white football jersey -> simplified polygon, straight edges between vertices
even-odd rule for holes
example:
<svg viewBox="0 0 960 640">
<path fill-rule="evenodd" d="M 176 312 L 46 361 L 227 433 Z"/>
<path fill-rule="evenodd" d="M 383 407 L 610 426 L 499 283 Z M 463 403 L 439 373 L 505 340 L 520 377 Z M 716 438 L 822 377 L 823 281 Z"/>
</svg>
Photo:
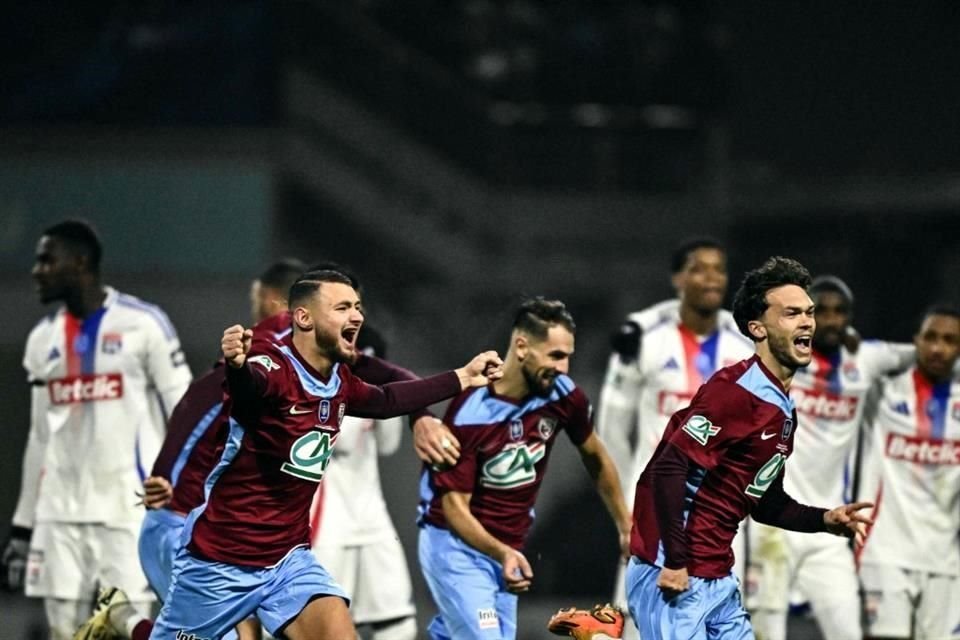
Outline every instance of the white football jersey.
<svg viewBox="0 0 960 640">
<path fill-rule="evenodd" d="M 720 312 L 716 331 L 708 336 L 697 336 L 680 324 L 678 300 L 664 302 L 628 316 L 628 321 L 636 322 L 642 330 L 638 356 L 627 363 L 617 352 L 611 356 L 601 394 L 597 422 L 597 429 L 619 469 L 625 500 L 632 506 L 635 486 L 643 469 L 651 458 L 673 413 L 687 406 L 700 386 L 719 369 L 752 356 L 755 350 L 753 343 L 739 332 L 731 314 L 725 310 Z M 631 437 L 636 445 L 631 448 Z"/>
<path fill-rule="evenodd" d="M 311 510 L 313 545 L 365 545 L 396 537 L 396 532 L 388 512 L 381 488 L 377 456 L 392 454 L 399 448 L 405 421 L 402 417 L 378 421 L 347 416 L 342 422 L 333 458 L 316 493 Z"/>
<path fill-rule="evenodd" d="M 877 474 L 875 483 L 873 525 L 861 554 L 861 563 L 889 565 L 944 575 L 960 575 L 960 458 L 960 382 L 953 380 L 934 386 L 914 367 L 905 372 L 884 381 L 878 411 L 872 426 L 873 469 Z"/>
<path fill-rule="evenodd" d="M 863 418 L 868 393 L 882 376 L 905 369 L 913 361 L 915 349 L 911 344 L 898 344 L 875 341 L 863 341 L 855 355 L 842 347 L 834 356 L 828 357 L 815 352 L 810 365 L 797 371 L 790 387 L 790 395 L 795 402 L 799 424 L 795 434 L 794 450 L 785 475 L 785 490 L 800 503 L 831 508 L 846 502 L 850 480 L 849 461 L 855 445 L 857 433 Z"/>
<path fill-rule="evenodd" d="M 138 522 L 143 516 L 143 506 L 137 506 L 137 495 L 163 440 L 166 415 L 181 398 L 192 379 L 175 330 L 167 317 L 159 308 L 106 286 L 104 306 L 82 321 L 61 309 L 41 320 L 29 334 L 23 363 L 32 389 L 31 426 L 20 497 L 13 524 L 32 528 L 35 522 L 109 523 Z"/>
</svg>

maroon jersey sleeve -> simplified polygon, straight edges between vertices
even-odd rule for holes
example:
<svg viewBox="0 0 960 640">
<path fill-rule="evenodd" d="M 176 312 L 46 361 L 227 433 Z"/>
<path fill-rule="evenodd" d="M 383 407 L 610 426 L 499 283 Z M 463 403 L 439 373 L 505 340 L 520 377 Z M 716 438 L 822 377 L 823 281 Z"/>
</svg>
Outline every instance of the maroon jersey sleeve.
<svg viewBox="0 0 960 640">
<path fill-rule="evenodd" d="M 421 379 L 390 383 L 380 386 L 367 384 L 351 373 L 347 373 L 343 378 L 348 387 L 348 414 L 359 417 L 374 418 L 386 418 L 406 414 L 453 396 L 460 392 L 460 382 L 456 372 L 451 371 Z"/>
<path fill-rule="evenodd" d="M 783 485 L 784 468 L 766 491 L 763 497 L 757 504 L 752 513 L 755 520 L 764 524 L 798 532 L 813 533 L 826 531 L 826 527 L 823 517 L 826 509 L 808 506 L 799 503 L 785 492 Z"/>
<path fill-rule="evenodd" d="M 474 435 L 482 433 L 478 428 L 461 428 L 453 427 L 452 431 L 459 441 L 461 453 L 455 465 L 441 471 L 436 471 L 432 473 L 433 486 L 438 494 L 454 491 L 473 494 L 476 485 L 479 444 L 475 441 Z"/>
<path fill-rule="evenodd" d="M 380 385 L 395 382 L 417 380 L 419 376 L 404 368 L 376 356 L 361 354 L 357 360 L 351 367 L 352 374 L 371 385 Z M 426 407 L 410 413 L 411 424 L 424 416 L 434 416 Z"/>
<path fill-rule="evenodd" d="M 565 423 L 565 429 L 570 440 L 575 446 L 581 445 L 594 432 L 592 405 L 586 395 L 578 386 L 570 396 L 571 404 L 571 413 L 569 421 Z"/>
<path fill-rule="evenodd" d="M 195 380 L 175 407 L 168 421 L 167 432 L 162 446 L 151 472 L 151 476 L 160 476 L 169 480 L 174 465 L 194 429 L 206 413 L 214 406 L 222 400 L 222 387 L 224 379 L 224 371 L 222 366 L 218 366 Z"/>
<path fill-rule="evenodd" d="M 732 444 L 749 434 L 753 423 L 750 418 L 754 404 L 752 396 L 737 384 L 715 380 L 702 386 L 685 412 L 682 423 L 670 436 L 669 442 L 698 466 L 708 470 L 715 469 L 724 453 Z"/>
</svg>

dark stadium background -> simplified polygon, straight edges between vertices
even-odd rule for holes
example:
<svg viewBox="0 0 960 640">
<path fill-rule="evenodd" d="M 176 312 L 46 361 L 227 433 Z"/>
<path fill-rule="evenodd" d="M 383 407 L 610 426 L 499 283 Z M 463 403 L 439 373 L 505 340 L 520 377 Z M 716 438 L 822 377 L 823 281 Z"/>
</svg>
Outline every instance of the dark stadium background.
<svg viewBox="0 0 960 640">
<path fill-rule="evenodd" d="M 28 423 L 28 395 L 20 363 L 25 336 L 42 312 L 27 276 L 39 231 L 61 218 L 80 215 L 96 223 L 104 237 L 106 282 L 163 306 L 177 326 L 195 374 L 215 359 L 222 327 L 247 318 L 248 281 L 275 257 L 330 258 L 352 265 L 365 280 L 368 321 L 386 333 L 391 358 L 424 374 L 456 365 L 480 348 L 504 349 L 509 309 L 526 293 L 562 297 L 580 325 L 572 375 L 596 400 L 605 365 L 608 333 L 626 313 L 667 297 L 669 250 L 686 236 L 710 234 L 729 246 L 731 290 L 748 267 L 774 253 L 798 257 L 815 273 L 836 272 L 857 293 L 856 325 L 864 335 L 907 341 L 922 309 L 936 300 L 960 301 L 960 55 L 960 14 L 954 2 L 834 3 L 536 0 L 259 0 L 80 4 L 53 0 L 10 7 L 0 27 L 0 294 L 3 300 L 0 365 L 5 441 L 0 453 L 0 534 L 13 511 Z M 560 606 L 606 599 L 613 578 L 614 534 L 570 446 L 560 445 L 551 462 L 528 552 L 536 573 L 536 589 L 521 600 L 521 638 L 541 638 L 547 613 Z M 413 570 L 422 620 L 432 611 L 414 558 L 416 466 L 410 443 L 383 464 L 386 492 Z M 42 607 L 19 596 L 0 595 L 2 638 L 43 638 Z M 791 638 L 813 637 L 810 628 L 795 620 Z"/>
</svg>

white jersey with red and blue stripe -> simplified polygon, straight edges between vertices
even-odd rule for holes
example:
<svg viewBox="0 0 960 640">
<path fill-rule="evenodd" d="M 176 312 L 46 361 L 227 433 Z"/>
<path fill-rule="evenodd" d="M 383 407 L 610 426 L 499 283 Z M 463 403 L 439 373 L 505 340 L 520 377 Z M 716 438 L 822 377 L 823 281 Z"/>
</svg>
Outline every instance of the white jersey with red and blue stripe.
<svg viewBox="0 0 960 640">
<path fill-rule="evenodd" d="M 857 433 L 863 419 L 868 394 L 882 376 L 906 369 L 914 359 L 915 347 L 911 344 L 899 344 L 877 341 L 864 341 L 855 354 L 842 347 L 836 353 L 825 355 L 815 350 L 810 364 L 796 372 L 789 392 L 796 406 L 799 424 L 795 438 L 795 448 L 784 484 L 786 492 L 803 504 L 831 507 L 850 501 L 851 461 Z"/>
<path fill-rule="evenodd" d="M 42 319 L 29 335 L 23 362 L 32 391 L 30 450 L 36 452 L 40 473 L 26 473 L 13 524 L 31 527 L 37 522 L 112 523 L 139 522 L 144 509 L 136 504 L 136 495 L 160 447 L 165 428 L 165 415 L 181 397 L 192 379 L 175 330 L 163 310 L 106 286 L 106 299 L 100 308 L 82 321 L 62 309 Z"/>
<path fill-rule="evenodd" d="M 960 383 L 956 380 L 933 384 L 914 367 L 898 376 L 885 380 L 876 418 L 872 426 L 873 456 L 871 468 L 875 472 L 874 522 L 860 556 L 860 563 L 886 565 L 944 575 L 960 576 L 960 434 Z"/>
<path fill-rule="evenodd" d="M 643 330 L 637 357 L 625 362 L 623 357 L 616 353 L 611 356 L 601 396 L 597 420 L 597 429 L 619 469 L 625 498 L 630 504 L 640 474 L 653 455 L 671 416 L 677 411 L 686 407 L 697 391 L 717 370 L 748 358 L 754 354 L 754 344 L 739 332 L 731 314 L 726 311 L 720 311 L 716 330 L 707 336 L 698 336 L 679 322 L 679 304 L 668 301 L 629 316 L 627 320 L 636 322 Z M 628 443 L 633 439 L 636 443 L 631 460 L 627 458 L 631 449 Z"/>
</svg>

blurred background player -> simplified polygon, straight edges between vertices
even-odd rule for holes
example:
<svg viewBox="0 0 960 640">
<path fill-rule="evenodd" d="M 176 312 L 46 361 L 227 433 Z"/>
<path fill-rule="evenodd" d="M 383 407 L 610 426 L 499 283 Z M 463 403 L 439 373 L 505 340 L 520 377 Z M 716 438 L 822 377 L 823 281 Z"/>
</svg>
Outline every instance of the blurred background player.
<svg viewBox="0 0 960 640">
<path fill-rule="evenodd" d="M 174 327 L 160 308 L 100 284 L 102 246 L 96 233 L 86 222 L 67 220 L 46 229 L 38 242 L 32 274 L 42 303 L 63 302 L 63 306 L 40 321 L 28 337 L 24 362 L 32 395 L 30 432 L 23 465 L 22 483 L 11 536 L 3 552 L 3 577 L 10 588 L 21 588 L 25 577 L 27 596 L 42 597 L 52 638 L 67 639 L 88 615 L 99 583 L 123 586 L 138 609 L 146 612 L 154 599 L 135 554 L 144 510 L 134 500 L 146 475 L 146 466 L 155 456 L 165 431 L 165 411 L 176 405 L 192 379 Z"/>
<path fill-rule="evenodd" d="M 785 475 L 784 486 L 789 494 L 804 504 L 838 504 L 850 500 L 853 455 L 869 393 L 883 375 L 906 368 L 914 360 L 914 345 L 863 340 L 854 353 L 845 345 L 853 316 L 854 297 L 848 285 L 836 276 L 825 275 L 815 278 L 808 292 L 816 305 L 812 360 L 796 372 L 790 389 L 799 420 L 789 474 Z M 829 640 L 859 640 L 862 636 L 860 617 L 850 613 L 861 609 L 860 590 L 852 551 L 844 540 L 828 535 L 806 535 L 759 525 L 751 529 L 753 547 L 750 560 L 763 568 L 758 602 L 751 606 L 755 630 L 766 640 L 786 639 L 789 592 L 795 589 L 811 606 L 823 636 Z"/>
<path fill-rule="evenodd" d="M 594 432 L 589 400 L 567 375 L 574 348 L 575 323 L 562 302 L 537 298 L 521 303 L 514 320 L 502 378 L 485 388 L 465 391 L 453 400 L 444 419 L 461 441 L 461 455 L 455 467 L 441 471 L 425 469 L 421 484 L 421 525 L 418 559 L 439 612 L 427 629 L 432 640 L 509 640 L 516 637 L 517 594 L 529 590 L 533 576 L 531 566 L 521 551 L 533 521 L 533 508 L 557 434 L 563 429 L 577 450 L 620 534 L 621 550 L 625 552 L 630 523 L 614 463 Z"/>
<path fill-rule="evenodd" d="M 412 585 L 405 555 L 382 493 L 377 457 L 394 454 L 400 445 L 404 428 L 403 419 L 372 420 L 347 416 L 342 422 L 332 462 L 318 488 L 311 510 L 312 549 L 317 558 L 350 597 L 350 614 L 356 626 L 370 626 L 372 640 L 414 640 L 417 630 Z M 386 346 L 382 337 L 364 324 L 357 338 L 357 349 L 367 356 L 385 357 Z M 435 420 L 430 415 L 412 419 Z"/>
<path fill-rule="evenodd" d="M 960 639 L 960 452 L 960 384 L 953 369 L 960 355 L 960 311 L 953 307 L 934 307 L 926 313 L 915 337 L 916 366 L 899 375 L 884 380 L 877 414 L 872 426 L 872 469 L 876 474 L 864 488 L 875 492 L 874 523 L 858 559 L 865 594 L 867 638 Z"/>
<path fill-rule="evenodd" d="M 698 389 L 717 369 L 751 356 L 754 347 L 738 330 L 731 314 L 721 308 L 726 294 L 728 282 L 726 254 L 719 242 L 704 238 L 685 241 L 674 252 L 671 265 L 673 286 L 679 299 L 662 302 L 629 316 L 617 334 L 600 398 L 597 429 L 619 469 L 624 494 L 631 509 L 636 483 L 658 444 L 672 414 L 687 405 Z M 614 602 L 625 610 L 624 576 L 625 566 L 620 564 L 616 580 Z M 637 638 L 636 629 L 628 621 L 624 633 L 626 638 Z M 739 537 L 735 545 L 738 562 L 743 562 L 742 542 Z M 735 570 L 738 575 L 743 576 L 739 563 Z"/>
<path fill-rule="evenodd" d="M 733 556 L 731 545 L 739 524 L 749 513 L 759 522 L 805 532 L 828 531 L 843 535 L 862 534 L 862 517 L 855 512 L 869 503 L 841 506 L 831 511 L 799 504 L 783 490 L 784 466 L 793 449 L 796 415 L 789 392 L 795 371 L 811 362 L 814 325 L 814 306 L 806 291 L 811 279 L 806 269 L 794 260 L 776 257 L 747 273 L 733 303 L 738 328 L 756 344 L 756 355 L 721 370 L 699 389 L 688 408 L 678 411 L 671 419 L 662 440 L 637 485 L 627 590 L 631 611 L 644 640 L 675 638 L 753 638 L 749 615 L 742 605 L 736 577 L 732 574 Z"/>
</svg>

